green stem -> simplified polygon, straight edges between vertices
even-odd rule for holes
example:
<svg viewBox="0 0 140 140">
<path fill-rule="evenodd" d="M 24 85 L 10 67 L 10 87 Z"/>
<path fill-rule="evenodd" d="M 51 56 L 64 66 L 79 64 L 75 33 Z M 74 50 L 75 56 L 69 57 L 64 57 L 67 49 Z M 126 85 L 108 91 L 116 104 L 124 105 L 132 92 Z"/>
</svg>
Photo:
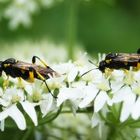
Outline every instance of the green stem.
<svg viewBox="0 0 140 140">
<path fill-rule="evenodd" d="M 24 135 L 23 134 L 22 140 L 28 140 L 28 139 L 31 134 L 33 130 L 33 128 L 29 128 L 31 129 L 27 129 L 27 130 Z"/>
<path fill-rule="evenodd" d="M 83 110 L 80 110 L 80 109 L 75 112 L 78 113 L 93 113 L 93 107 L 89 107 Z M 72 111 L 70 110 L 64 110 L 60 112 L 64 114 L 67 113 L 72 113 Z"/>
<path fill-rule="evenodd" d="M 78 2 L 77 4 L 78 0 L 66 0 L 66 5 L 67 15 L 66 30 L 66 43 L 68 47 L 68 59 L 73 59 L 74 57 L 74 50 L 76 39 L 76 35 L 77 33 L 76 34 L 77 30 L 76 32 L 77 28 L 76 30 L 77 26 L 77 10 L 78 6 L 77 8 Z"/>
<path fill-rule="evenodd" d="M 62 105 L 61 104 L 60 108 L 55 115 L 54 115 L 48 119 L 45 120 L 45 119 L 39 122 L 39 125 L 43 125 L 56 119 L 60 113 L 62 109 Z"/>
<path fill-rule="evenodd" d="M 110 127 L 109 132 L 107 138 L 107 140 L 114 140 L 116 135 L 116 131 L 115 127 L 111 126 Z"/>
<path fill-rule="evenodd" d="M 50 134 L 48 134 L 47 137 L 52 137 L 53 139 L 62 140 L 60 137 Z"/>
</svg>

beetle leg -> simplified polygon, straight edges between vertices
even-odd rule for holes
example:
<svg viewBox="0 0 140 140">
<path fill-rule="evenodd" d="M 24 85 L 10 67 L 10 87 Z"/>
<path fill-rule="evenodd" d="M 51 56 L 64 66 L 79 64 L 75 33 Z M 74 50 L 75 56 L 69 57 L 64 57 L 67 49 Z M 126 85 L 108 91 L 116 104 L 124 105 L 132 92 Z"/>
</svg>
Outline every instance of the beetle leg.
<svg viewBox="0 0 140 140">
<path fill-rule="evenodd" d="M 55 98 L 57 98 L 57 97 L 53 95 L 47 84 L 46 80 L 39 72 L 35 71 L 38 76 L 40 79 L 41 80 L 44 82 L 47 88 L 49 93 Z"/>
<path fill-rule="evenodd" d="M 36 59 L 38 59 L 45 67 L 49 67 L 48 66 L 45 61 L 44 61 L 37 56 L 33 56 L 32 59 L 32 63 L 35 64 L 36 63 Z"/>
</svg>

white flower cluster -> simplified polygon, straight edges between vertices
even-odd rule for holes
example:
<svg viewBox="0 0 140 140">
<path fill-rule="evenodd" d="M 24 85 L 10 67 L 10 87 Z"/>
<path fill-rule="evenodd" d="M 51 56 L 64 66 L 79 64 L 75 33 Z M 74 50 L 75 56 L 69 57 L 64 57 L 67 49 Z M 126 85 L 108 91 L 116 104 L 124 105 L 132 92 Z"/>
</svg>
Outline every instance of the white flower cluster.
<svg viewBox="0 0 140 140">
<path fill-rule="evenodd" d="M 11 29 L 15 29 L 16 28 L 21 24 L 25 26 L 26 27 L 30 26 L 31 22 L 31 15 L 38 10 L 38 8 L 37 3 L 33 0 L 13 0 L 11 4 L 9 4 L 5 10 L 4 15 L 6 18 L 10 19 L 9 26 Z"/>
<path fill-rule="evenodd" d="M 140 71 L 133 71 L 115 70 L 111 72 L 109 71 L 105 74 L 98 70 L 97 67 L 89 63 L 87 58 L 84 55 L 82 59 L 81 57 L 78 61 L 73 62 L 69 61 L 68 63 L 58 64 L 51 67 L 61 75 L 61 76 L 48 79 L 46 81 L 52 93 L 56 95 L 57 91 L 57 98 L 55 99 L 52 95 L 48 93 L 47 88 L 38 81 L 36 81 L 33 85 L 23 81 L 17 81 L 17 79 L 10 79 L 10 81 L 13 84 L 8 88 L 4 90 L 0 87 L 0 97 L 1 113 L 0 111 L 1 130 L 5 129 L 4 128 L 4 120 L 9 117 L 13 119 L 17 125 L 19 129 L 23 130 L 26 129 L 25 113 L 30 117 L 36 127 L 38 124 L 38 112 L 42 112 L 42 117 L 47 117 L 48 113 L 55 111 L 58 111 L 62 104 L 65 108 L 65 106 L 70 105 L 74 114 L 75 114 L 77 110 L 89 108 L 93 108 L 92 126 L 94 127 L 98 125 L 103 126 L 107 117 L 109 112 L 114 113 L 115 117 L 120 117 L 116 119 L 118 119 L 121 124 L 128 119 L 131 118 L 136 121 L 140 116 L 140 112 L 139 108 L 140 104 Z"/>
<path fill-rule="evenodd" d="M 32 15 L 33 15 L 41 9 L 41 6 L 46 7 L 50 7 L 54 4 L 54 0 L 41 0 L 37 1 L 33 0 L 12 0 L 14 1 L 7 2 L 7 5 L 5 9 L 4 7 L 4 11 L 1 15 L 9 20 L 9 25 L 10 29 L 14 29 L 18 28 L 19 25 L 23 25 L 25 27 L 29 27 L 31 25 L 32 21 Z M 6 1 L 0 1 L 0 2 L 4 3 Z M 59 3 L 59 0 L 58 1 Z"/>
</svg>

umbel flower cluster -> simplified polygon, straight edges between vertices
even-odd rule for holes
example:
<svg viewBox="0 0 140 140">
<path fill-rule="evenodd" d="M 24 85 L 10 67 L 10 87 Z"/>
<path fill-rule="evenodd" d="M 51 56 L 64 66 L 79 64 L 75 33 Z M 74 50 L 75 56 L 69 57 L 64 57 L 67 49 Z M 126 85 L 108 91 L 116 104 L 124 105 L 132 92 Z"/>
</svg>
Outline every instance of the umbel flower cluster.
<svg viewBox="0 0 140 140">
<path fill-rule="evenodd" d="M 91 121 L 91 126 L 94 127 L 99 126 L 100 133 L 104 125 L 117 125 L 119 126 L 128 124 L 133 125 L 139 119 L 140 115 L 140 108 L 139 110 L 140 102 L 140 71 L 135 71 L 131 70 L 127 71 L 121 70 L 113 70 L 112 72 L 108 71 L 105 74 L 98 70 L 96 66 L 88 62 L 88 59 L 84 57 L 74 62 L 61 63 L 56 65 L 50 66 L 61 75 L 58 77 L 52 77 L 46 80 L 47 84 L 51 91 L 58 98 L 54 98 L 48 91 L 45 85 L 40 81 L 35 81 L 35 83 L 31 84 L 22 80 L 10 78 L 9 81 L 9 85 L 5 90 L 1 85 L 0 92 L 0 104 L 1 108 L 0 115 L 0 127 L 2 131 L 7 126 L 14 125 L 10 123 L 11 119 L 16 123 L 17 127 L 21 130 L 26 130 L 27 126 L 44 124 L 56 118 L 60 113 L 61 115 L 62 108 L 67 108 L 71 109 L 71 112 L 75 114 L 79 111 L 82 110 L 90 109 L 93 114 Z M 5 76 L 3 73 L 3 77 Z"/>
</svg>

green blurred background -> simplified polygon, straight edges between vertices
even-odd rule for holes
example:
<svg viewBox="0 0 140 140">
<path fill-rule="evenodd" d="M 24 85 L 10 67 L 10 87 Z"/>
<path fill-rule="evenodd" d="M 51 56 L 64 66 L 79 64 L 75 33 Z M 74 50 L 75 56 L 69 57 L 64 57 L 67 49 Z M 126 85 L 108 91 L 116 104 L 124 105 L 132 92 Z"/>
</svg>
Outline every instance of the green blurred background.
<svg viewBox="0 0 140 140">
<path fill-rule="evenodd" d="M 97 56 L 97 53 L 122 52 L 127 52 L 129 53 L 136 52 L 140 45 L 140 0 L 0 0 L 0 60 L 5 58 L 12 57 L 19 59 L 23 59 L 28 58 L 31 60 L 32 55 L 36 55 L 45 58 L 48 62 L 51 59 L 57 62 L 61 62 L 67 60 L 65 59 L 74 58 L 74 55 L 78 55 L 81 50 L 87 51 L 92 57 Z M 65 117 L 66 126 L 69 129 L 64 128 L 69 133 L 64 135 L 64 131 L 62 134 L 63 139 L 68 138 L 70 134 L 72 136 L 76 136 L 76 139 L 80 139 L 81 134 L 77 134 L 79 129 L 85 136 L 84 139 L 90 140 L 97 135 L 96 131 L 98 131 L 97 129 L 93 130 L 91 127 L 91 118 L 92 114 L 87 114 L 88 118 L 81 119 L 86 124 L 79 123 L 81 128 L 83 128 L 82 132 L 79 128 L 77 123 L 75 126 L 73 124 L 68 127 L 66 122 L 70 122 L 67 116 L 62 117 L 62 121 L 61 125 L 63 125 L 63 121 Z M 9 24 L 13 17 L 7 17 L 4 12 L 12 7 L 23 8 L 23 12 L 29 12 L 29 17 L 32 22 L 31 26 L 25 26 L 22 22 L 16 25 L 15 28 L 11 28 Z M 37 4 L 37 9 L 30 12 L 26 8 L 29 2 L 33 2 Z M 8 136 L 12 138 L 8 130 L 7 133 L 1 133 L 0 138 L 4 138 Z M 17 138 L 18 139 L 21 137 L 20 132 L 18 132 L 13 139 Z M 47 125 L 47 129 L 52 131 L 52 124 Z M 78 121 L 72 115 L 73 122 Z M 58 117 L 55 122 L 61 122 Z M 68 130 L 73 130 L 74 126 L 75 128 L 74 133 Z M 15 12 L 14 17 L 19 14 Z M 54 122 L 55 127 L 57 128 L 57 124 Z M 87 132 L 83 129 L 86 128 Z M 21 133 L 25 136 L 24 132 Z M 51 140 L 56 138 L 52 138 Z M 100 138 L 96 138 L 97 140 Z"/>
<path fill-rule="evenodd" d="M 37 42 L 43 39 L 46 39 L 56 44 L 64 43 L 66 47 L 72 47 L 78 44 L 82 47 L 88 52 L 92 54 L 94 53 L 103 52 L 107 53 L 110 52 L 136 52 L 140 45 L 140 0 L 53 0 L 53 3 L 49 6 L 44 6 L 38 1 L 39 10 L 31 15 L 32 22 L 31 26 L 27 28 L 21 25 L 19 25 L 16 29 L 12 30 L 8 27 L 9 19 L 2 16 L 4 9 L 12 2 L 7 0 L 6 2 L 1 2 L 0 5 L 1 16 L 0 23 L 0 46 L 3 47 L 5 43 L 12 47 L 12 43 L 19 41 L 28 40 L 33 42 Z M 71 49 L 68 50 L 71 51 Z"/>
</svg>

